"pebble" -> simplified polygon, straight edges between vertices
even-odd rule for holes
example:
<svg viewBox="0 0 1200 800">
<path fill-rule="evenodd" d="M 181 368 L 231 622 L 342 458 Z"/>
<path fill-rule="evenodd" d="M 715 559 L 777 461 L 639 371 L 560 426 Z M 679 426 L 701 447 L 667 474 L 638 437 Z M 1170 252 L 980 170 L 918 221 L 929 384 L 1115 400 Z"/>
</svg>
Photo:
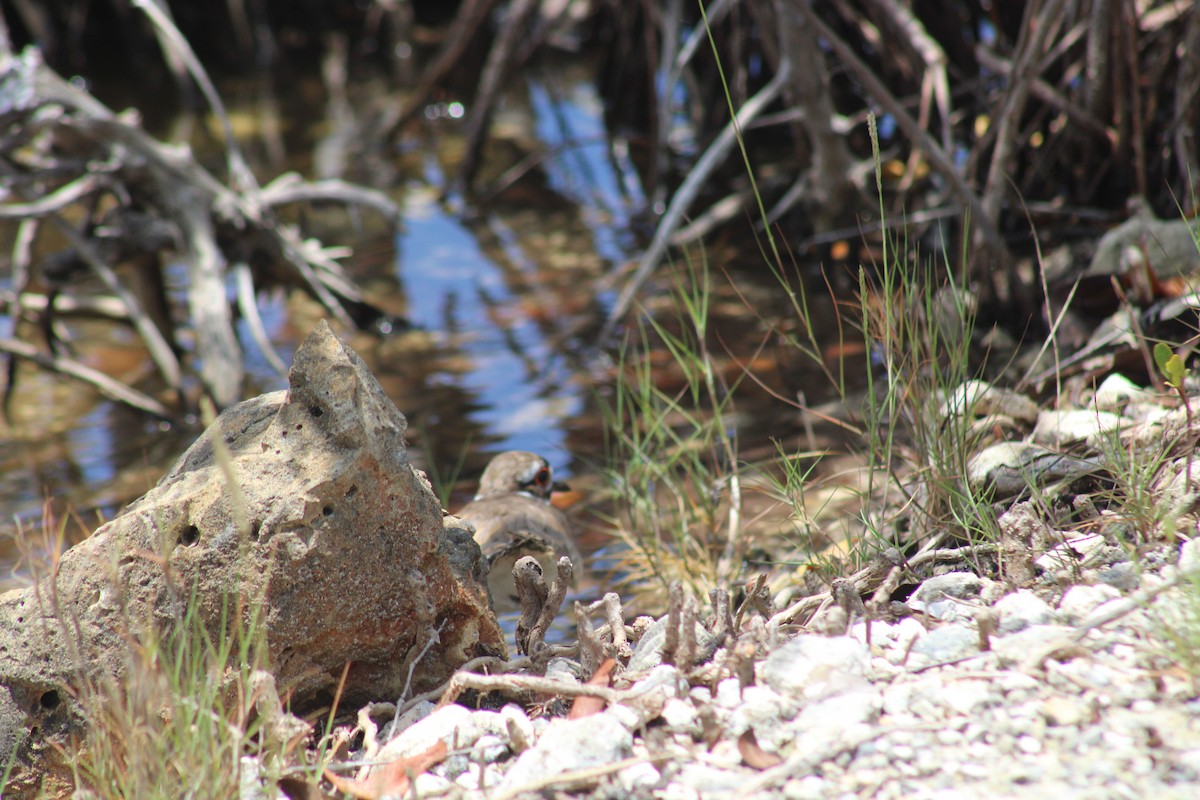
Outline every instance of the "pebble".
<svg viewBox="0 0 1200 800">
<path fill-rule="evenodd" d="M 1098 570 L 1097 579 L 1101 582 L 1115 588 L 1124 593 L 1136 591 L 1140 583 L 1140 568 L 1131 562 L 1126 561 L 1114 564 L 1109 567 Z"/>
<path fill-rule="evenodd" d="M 866 684 L 864 676 L 870 661 L 870 653 L 865 644 L 848 636 L 825 637 L 813 635 L 800 635 L 780 646 L 758 665 L 759 679 L 781 694 L 809 700 L 819 699 Z"/>
<path fill-rule="evenodd" d="M 945 598 L 969 599 L 978 596 L 982 587 L 982 581 L 977 574 L 966 572 L 952 572 L 929 578 L 922 583 L 910 599 L 910 604 L 915 601 L 926 604 Z"/>
<path fill-rule="evenodd" d="M 916 641 L 910 651 L 909 666 L 916 667 L 947 663 L 971 656 L 979 651 L 979 636 L 977 631 L 962 624 L 950 624 L 935 629 Z"/>
<path fill-rule="evenodd" d="M 1046 624 L 1054 621 L 1054 612 L 1046 602 L 1029 590 L 1019 590 L 1002 598 L 994 607 L 999 616 L 999 633 L 1006 634 L 1022 630 L 1032 625 Z"/>
<path fill-rule="evenodd" d="M 952 712 L 961 715 L 972 715 L 1001 700 L 987 681 L 976 679 L 966 679 L 949 682 L 940 688 L 940 700 L 943 705 Z"/>
<path fill-rule="evenodd" d="M 668 729 L 674 733 L 680 733 L 695 734 L 699 732 L 698 712 L 692 702 L 688 702 L 677 698 L 672 698 L 662 708 L 661 716 Z"/>
<path fill-rule="evenodd" d="M 1120 597 L 1120 592 L 1112 586 L 1103 585 L 1078 585 L 1070 587 L 1064 594 L 1058 609 L 1059 614 L 1063 621 L 1072 624 L 1077 624 L 1085 618 L 1104 602 Z"/>
<path fill-rule="evenodd" d="M 1056 726 L 1076 726 L 1086 721 L 1090 713 L 1088 706 L 1084 701 L 1074 697 L 1052 696 L 1043 701 L 1041 711 L 1048 724 Z"/>
<path fill-rule="evenodd" d="M 1083 800 L 1112 797 L 1192 798 L 1200 778 L 1200 700 L 1195 700 L 1194 677 L 1170 661 L 1162 641 L 1162 609 L 1180 607 L 1182 590 L 1163 592 L 1146 611 L 1108 583 L 1069 586 L 1063 593 L 1049 580 L 1013 592 L 966 571 L 929 578 L 909 599 L 958 620 L 926 626 L 916 618 L 872 622 L 869 647 L 864 623 L 855 624 L 848 636 L 797 635 L 756 641 L 766 655 L 746 686 L 733 676 L 691 687 L 674 666 L 651 665 L 621 688 L 629 700 L 581 719 L 533 719 L 515 704 L 494 711 L 425 706 L 404 719 L 401 732 L 388 746 L 392 752 L 420 753 L 440 739 L 457 751 L 417 782 L 413 790 L 425 795 L 454 794 L 473 800 L 543 784 L 547 793 L 574 793 L 572 785 L 552 783 L 557 776 L 634 757 L 647 759 L 596 779 L 593 796 L 731 800 L 848 798 L 973 800 L 999 796 Z M 1141 587 L 1155 586 L 1174 570 L 1200 573 L 1200 546 L 1193 540 L 1160 560 L 1158 568 L 1141 576 Z M 785 770 L 754 770 L 745 764 L 736 737 L 752 729 L 762 750 L 788 759 Z M 976 625 L 966 617 L 990 604 L 999 622 L 988 651 L 980 652 Z M 1096 563 L 1096 578 L 1125 567 Z M 565 663 L 554 670 L 564 681 L 577 678 Z M 1080 625 L 1097 625 L 1080 638 Z"/>
<path fill-rule="evenodd" d="M 633 735 L 623 719 L 609 710 L 577 719 L 556 719 L 551 722 L 534 746 L 520 755 L 504 777 L 498 788 L 502 792 L 510 791 L 562 773 L 610 763 L 621 760 L 630 754 L 633 743 Z"/>
<path fill-rule="evenodd" d="M 1200 537 L 1196 537 L 1191 539 L 1181 547 L 1178 559 L 1178 569 L 1190 578 L 1200 579 Z"/>
<path fill-rule="evenodd" d="M 1129 422 L 1120 415 L 1110 412 L 1082 409 L 1072 409 L 1060 411 L 1045 410 L 1040 412 L 1031 437 L 1034 442 L 1052 447 L 1057 447 L 1087 440 L 1098 441 L 1104 434 L 1126 426 Z"/>
</svg>

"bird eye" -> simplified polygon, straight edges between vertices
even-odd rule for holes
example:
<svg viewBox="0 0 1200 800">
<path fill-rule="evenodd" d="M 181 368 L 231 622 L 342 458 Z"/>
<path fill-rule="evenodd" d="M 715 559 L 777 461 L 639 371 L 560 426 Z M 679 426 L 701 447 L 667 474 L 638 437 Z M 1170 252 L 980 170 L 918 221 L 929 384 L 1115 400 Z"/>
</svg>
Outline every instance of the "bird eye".
<svg viewBox="0 0 1200 800">
<path fill-rule="evenodd" d="M 541 487 L 549 487 L 551 483 L 551 472 L 549 467 L 542 467 L 537 473 L 534 479 L 535 484 Z"/>
</svg>

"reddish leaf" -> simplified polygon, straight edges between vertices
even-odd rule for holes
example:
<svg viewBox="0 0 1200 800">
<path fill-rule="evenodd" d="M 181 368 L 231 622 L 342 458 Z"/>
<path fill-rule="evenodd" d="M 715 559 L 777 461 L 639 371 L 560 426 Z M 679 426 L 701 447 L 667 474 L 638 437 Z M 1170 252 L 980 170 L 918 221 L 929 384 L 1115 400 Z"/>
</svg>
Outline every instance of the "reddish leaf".
<svg viewBox="0 0 1200 800">
<path fill-rule="evenodd" d="M 568 717 L 570 719 L 576 719 L 592 715 L 603 711 L 606 706 L 606 701 L 599 697 L 580 695 L 575 699 Z M 611 685 L 612 674 L 617 662 L 612 658 L 607 658 L 598 668 L 591 678 L 587 681 L 587 685 L 607 687 Z"/>
<path fill-rule="evenodd" d="M 738 739 L 737 743 L 740 755 L 747 766 L 761 770 L 776 766 L 782 762 L 782 758 L 776 754 L 766 752 L 759 745 L 753 730 L 748 728 Z"/>
<path fill-rule="evenodd" d="M 363 780 L 344 778 L 326 770 L 325 776 L 338 791 L 349 794 L 361 800 L 378 800 L 385 795 L 402 796 L 409 792 L 409 774 L 416 776 L 422 774 L 445 759 L 447 755 L 446 743 L 440 740 L 425 752 L 378 766 Z"/>
</svg>

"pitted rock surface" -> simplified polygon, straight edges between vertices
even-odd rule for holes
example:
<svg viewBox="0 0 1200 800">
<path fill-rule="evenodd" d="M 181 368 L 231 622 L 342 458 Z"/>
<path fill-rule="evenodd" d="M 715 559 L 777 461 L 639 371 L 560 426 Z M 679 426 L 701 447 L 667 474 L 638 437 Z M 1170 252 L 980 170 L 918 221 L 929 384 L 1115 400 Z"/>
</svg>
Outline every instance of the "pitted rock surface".
<svg viewBox="0 0 1200 800">
<path fill-rule="evenodd" d="M 183 616 L 186 603 L 195 602 L 206 627 L 216 631 L 225 612 L 261 601 L 270 665 L 278 685 L 289 692 L 294 712 L 329 702 L 348 663 L 343 702 L 397 698 L 415 659 L 414 692 L 440 684 L 462 663 L 479 655 L 506 655 L 504 637 L 488 607 L 481 554 L 469 531 L 444 514 L 424 475 L 409 464 L 404 438 L 406 422 L 361 360 L 322 322 L 297 351 L 286 390 L 251 399 L 225 411 L 153 489 L 62 557 L 56 573 L 33 587 L 0 597 L 0 764 L 19 746 L 16 774 L 7 791 L 34 790 L 42 768 L 54 769 L 56 747 L 80 729 L 80 715 L 70 696 L 83 675 L 119 674 L 131 639 L 141 631 L 167 629 Z"/>
</svg>

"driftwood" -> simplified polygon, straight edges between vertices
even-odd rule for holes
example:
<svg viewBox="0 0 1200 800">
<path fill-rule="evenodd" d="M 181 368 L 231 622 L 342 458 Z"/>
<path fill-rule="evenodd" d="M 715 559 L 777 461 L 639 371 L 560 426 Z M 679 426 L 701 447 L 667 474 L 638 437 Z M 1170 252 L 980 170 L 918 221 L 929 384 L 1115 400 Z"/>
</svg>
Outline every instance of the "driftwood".
<svg viewBox="0 0 1200 800">
<path fill-rule="evenodd" d="M 221 407 L 240 399 L 243 374 L 242 352 L 225 286 L 232 270 L 240 311 L 256 344 L 279 370 L 283 363 L 272 351 L 255 303 L 256 291 L 266 285 L 299 288 L 311 294 L 345 327 L 356 326 L 349 308 L 362 302 L 361 294 L 336 261 L 345 250 L 327 248 L 276 217 L 276 209 L 287 204 L 321 202 L 370 207 L 397 225 L 400 209 L 382 193 L 337 181 L 306 182 L 285 174 L 264 188 L 258 186 L 239 151 L 220 100 L 183 38 L 153 4 L 136 5 L 151 18 L 165 47 L 171 47 L 200 89 L 224 128 L 228 185 L 197 163 L 188 148 L 159 142 L 143 131 L 134 115 L 117 114 L 49 69 L 34 48 L 15 54 L 0 40 L 0 137 L 9 156 L 0 166 L 0 179 L 11 188 L 0 208 L 0 224 L 10 220 L 21 226 L 13 256 L 15 289 L 7 304 L 15 320 L 39 321 L 52 352 L 44 354 L 29 342 L 6 342 L 4 352 L 91 384 L 108 396 L 160 416 L 174 416 L 187 409 L 170 407 L 86 369 L 58 349 L 51 321 L 59 309 L 97 307 L 133 326 L 149 351 L 165 387 L 181 399 L 185 376 L 193 363 L 206 393 Z M 173 319 L 159 275 L 170 257 L 185 263 L 189 282 L 185 319 Z M 67 298 L 76 275 L 90 271 L 103 281 L 112 298 Z M 39 239 L 54 241 L 55 233 L 68 247 L 36 262 L 31 256 Z M 183 326 L 194 333 L 194 358 L 182 358 L 174 330 Z M 149 307 L 133 282 L 159 288 Z M 120 262 L 138 265 L 133 279 L 113 268 Z M 12 393 L 14 371 L 10 367 L 6 398 Z"/>
</svg>

